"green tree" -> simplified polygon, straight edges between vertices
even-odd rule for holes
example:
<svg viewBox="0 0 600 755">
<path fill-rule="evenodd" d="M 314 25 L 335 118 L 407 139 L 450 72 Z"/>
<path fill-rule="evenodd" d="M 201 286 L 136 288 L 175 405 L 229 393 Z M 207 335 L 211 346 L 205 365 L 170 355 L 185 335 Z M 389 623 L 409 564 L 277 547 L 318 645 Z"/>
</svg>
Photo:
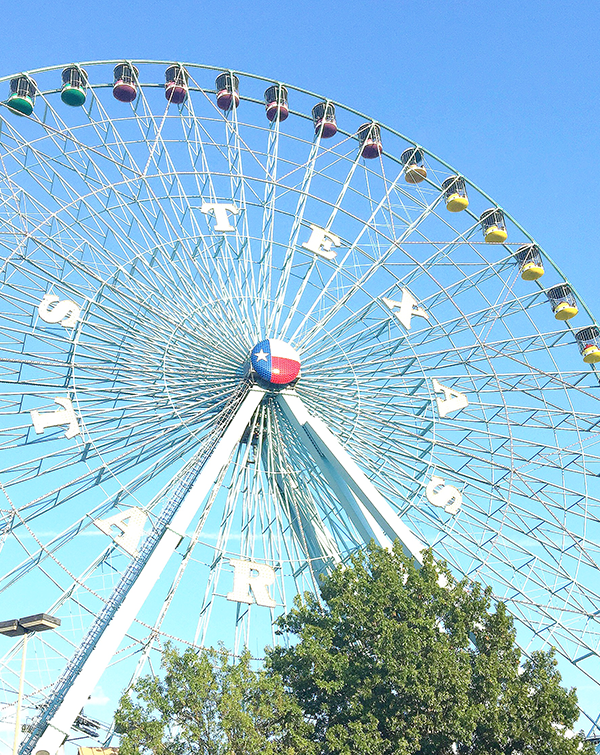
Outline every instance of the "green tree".
<svg viewBox="0 0 600 755">
<path fill-rule="evenodd" d="M 350 563 L 339 567 L 322 582 L 321 599 L 306 594 L 279 623 L 279 631 L 293 634 L 298 641 L 290 647 L 270 650 L 266 665 L 275 678 L 281 678 L 312 724 L 318 751 L 326 755 L 452 755 L 455 751 L 461 755 L 571 755 L 594 752 L 581 736 L 567 737 L 578 716 L 575 692 L 563 689 L 552 653 L 537 653 L 524 661 L 516 644 L 513 623 L 501 602 L 492 610 L 490 592 L 473 583 L 458 582 L 427 553 L 423 567 L 418 570 L 397 543 L 392 553 L 372 544 L 365 553 L 355 554 Z"/>
<path fill-rule="evenodd" d="M 133 694 L 123 696 L 116 717 L 117 730 L 121 733 L 120 755 L 301 755 L 312 755 L 316 752 L 312 736 L 312 726 L 304 720 L 302 713 L 294 698 L 284 690 L 281 680 L 276 674 L 252 670 L 248 653 L 233 663 L 225 651 L 204 650 L 198 653 L 189 648 L 180 654 L 174 646 L 167 646 L 162 659 L 161 677 L 149 676 L 141 678 L 132 689 Z"/>
</svg>

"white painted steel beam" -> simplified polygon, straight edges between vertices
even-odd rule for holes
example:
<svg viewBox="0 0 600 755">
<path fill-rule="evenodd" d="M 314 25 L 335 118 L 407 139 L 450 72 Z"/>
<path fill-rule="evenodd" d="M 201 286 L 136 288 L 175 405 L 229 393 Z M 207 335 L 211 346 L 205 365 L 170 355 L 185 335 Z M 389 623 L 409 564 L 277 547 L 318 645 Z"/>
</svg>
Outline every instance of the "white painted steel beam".
<svg viewBox="0 0 600 755">
<path fill-rule="evenodd" d="M 125 634 L 141 608 L 168 561 L 223 468 L 227 465 L 234 450 L 264 395 L 264 390 L 253 386 L 238 409 L 211 455 L 207 459 L 200 473 L 181 503 L 179 508 L 138 577 L 127 594 L 56 711 L 34 748 L 35 755 L 55 755 L 63 741 L 69 734 L 73 723 L 116 651 Z"/>
<path fill-rule="evenodd" d="M 359 530 L 364 537 L 364 526 L 371 530 L 377 542 L 385 546 L 380 533 L 391 540 L 399 539 L 406 554 L 421 564 L 423 545 L 393 510 L 390 505 L 354 461 L 335 436 L 320 419 L 311 415 L 296 392 L 289 390 L 280 392 L 278 399 L 283 411 L 298 433 L 303 443 L 311 454 L 343 505 L 348 506 L 347 513 L 356 523 L 361 521 Z M 353 506 L 346 492 L 347 487 L 363 507 Z"/>
<path fill-rule="evenodd" d="M 336 543 L 331 533 L 322 520 L 312 497 L 307 491 L 300 492 L 297 481 L 293 477 L 294 470 L 290 468 L 285 470 L 285 475 L 280 471 L 271 471 L 270 476 L 273 481 L 273 493 L 286 514 L 299 543 L 303 544 L 307 556 L 314 565 L 317 561 L 321 565 L 316 571 L 321 571 L 329 564 L 337 564 L 341 562 L 341 557 Z M 268 469 L 268 460 L 266 452 L 263 456 L 264 469 Z M 295 505 L 290 501 L 294 494 L 296 498 Z M 293 482 L 290 489 L 290 480 Z"/>
<path fill-rule="evenodd" d="M 382 547 L 391 548 L 391 541 L 361 502 L 353 493 L 346 482 L 335 471 L 326 458 L 319 454 L 315 457 L 315 448 L 310 436 L 305 427 L 293 414 L 288 414 L 287 418 L 305 447 L 316 462 L 323 477 L 351 520 L 362 539 L 366 543 L 373 539 Z"/>
</svg>

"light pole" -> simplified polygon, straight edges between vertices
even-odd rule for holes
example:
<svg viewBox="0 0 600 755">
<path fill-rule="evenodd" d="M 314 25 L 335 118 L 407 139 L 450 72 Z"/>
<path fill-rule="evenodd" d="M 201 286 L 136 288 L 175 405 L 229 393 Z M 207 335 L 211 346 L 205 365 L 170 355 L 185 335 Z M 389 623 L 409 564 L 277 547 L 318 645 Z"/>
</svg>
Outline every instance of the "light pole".
<svg viewBox="0 0 600 755">
<path fill-rule="evenodd" d="M 8 637 L 12 637 L 23 636 L 23 644 L 21 666 L 17 704 L 14 740 L 13 749 L 13 755 L 17 755 L 19 739 L 21 705 L 23 692 L 27 642 L 29 635 L 39 632 L 55 629 L 60 626 L 61 620 L 53 616 L 43 613 L 0 622 L 0 633 Z"/>
</svg>

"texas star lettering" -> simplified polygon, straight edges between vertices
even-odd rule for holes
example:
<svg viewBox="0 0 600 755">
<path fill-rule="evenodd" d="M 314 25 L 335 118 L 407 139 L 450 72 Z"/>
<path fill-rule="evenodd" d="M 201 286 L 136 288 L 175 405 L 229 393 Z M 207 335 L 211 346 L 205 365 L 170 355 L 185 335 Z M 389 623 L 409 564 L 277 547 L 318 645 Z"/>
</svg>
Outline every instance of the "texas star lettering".
<svg viewBox="0 0 600 755">
<path fill-rule="evenodd" d="M 447 485 L 443 479 L 437 476 L 433 476 L 427 485 L 426 490 L 426 494 L 427 498 L 431 504 L 437 507 L 443 508 L 446 513 L 452 514 L 456 514 L 462 504 L 462 494 L 453 486 Z"/>
<path fill-rule="evenodd" d="M 237 559 L 230 559 L 229 564 L 234 567 L 233 588 L 227 595 L 227 600 L 251 604 L 255 602 L 259 605 L 267 607 L 275 607 L 276 603 L 269 593 L 269 586 L 275 582 L 275 573 L 272 567 L 265 564 L 258 564 Z"/>
<path fill-rule="evenodd" d="M 60 300 L 59 296 L 51 294 L 45 294 L 38 307 L 38 312 L 41 319 L 48 323 L 59 323 L 66 328 L 74 327 L 80 315 L 80 308 L 76 303 L 68 299 Z"/>
<path fill-rule="evenodd" d="M 302 248 L 312 252 L 316 255 L 328 259 L 333 259 L 338 255 L 336 251 L 332 249 L 332 246 L 339 247 L 341 243 L 341 239 L 329 231 L 312 224 L 311 225 L 311 235 L 307 242 L 302 243 Z"/>
<path fill-rule="evenodd" d="M 136 556 L 138 544 L 143 532 L 147 517 L 146 513 L 137 507 L 133 507 L 105 519 L 95 519 L 94 524 L 100 530 L 114 539 L 115 543 L 131 555 Z"/>
<path fill-rule="evenodd" d="M 436 401 L 438 413 L 441 418 L 445 418 L 448 414 L 459 411 L 469 405 L 468 399 L 465 394 L 447 386 L 441 384 L 437 379 L 433 378 L 432 383 L 433 389 L 436 394 L 443 393 L 443 398 L 436 396 Z"/>
<path fill-rule="evenodd" d="M 234 203 L 202 203 L 201 212 L 205 214 L 213 213 L 216 221 L 216 222 L 212 229 L 218 232 L 230 232 L 235 230 L 234 226 L 230 223 L 229 216 L 230 214 L 237 215 L 240 210 Z"/>
<path fill-rule="evenodd" d="M 385 297 L 382 298 L 382 301 L 400 322 L 406 330 L 411 330 L 412 317 L 419 317 L 429 321 L 429 314 L 423 307 L 419 306 L 417 301 L 407 288 L 402 288 L 402 299 L 398 301 Z"/>
<path fill-rule="evenodd" d="M 80 432 L 78 421 L 70 398 L 66 397 L 57 397 L 53 400 L 63 408 L 49 412 L 34 410 L 30 412 L 32 423 L 37 434 L 41 434 L 48 428 L 65 425 L 67 425 L 65 432 L 65 438 L 71 438 L 81 433 Z"/>
</svg>

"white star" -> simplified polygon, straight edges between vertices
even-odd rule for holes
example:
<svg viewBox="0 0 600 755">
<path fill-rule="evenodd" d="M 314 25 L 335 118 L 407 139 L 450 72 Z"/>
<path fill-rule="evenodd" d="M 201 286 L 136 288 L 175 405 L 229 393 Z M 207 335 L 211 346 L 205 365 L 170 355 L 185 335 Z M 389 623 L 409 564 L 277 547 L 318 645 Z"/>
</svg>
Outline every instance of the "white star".
<svg viewBox="0 0 600 755">
<path fill-rule="evenodd" d="M 255 356 L 257 361 L 263 361 L 261 360 L 267 361 L 267 359 L 268 355 L 262 349 L 258 352 L 257 352 Z"/>
</svg>

